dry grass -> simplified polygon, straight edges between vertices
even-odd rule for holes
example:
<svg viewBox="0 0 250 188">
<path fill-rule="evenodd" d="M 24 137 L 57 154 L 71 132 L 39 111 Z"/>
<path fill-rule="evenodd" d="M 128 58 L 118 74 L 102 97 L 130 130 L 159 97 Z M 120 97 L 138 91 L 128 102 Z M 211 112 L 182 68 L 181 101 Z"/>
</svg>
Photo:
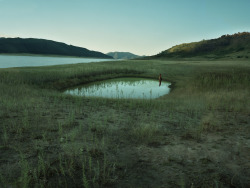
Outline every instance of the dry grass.
<svg viewBox="0 0 250 188">
<path fill-rule="evenodd" d="M 222 62 L 206 61 L 202 62 L 172 61 L 155 61 L 125 61 L 70 65 L 48 67 L 3 69 L 0 72 L 0 182 L 7 187 L 141 187 L 176 187 L 180 186 L 193 187 L 246 187 L 249 182 L 248 158 L 249 140 L 249 125 L 250 87 L 249 80 L 250 66 L 249 62 Z M 124 76 L 130 76 L 156 78 L 161 71 L 164 79 L 172 82 L 174 86 L 170 94 L 155 100 L 147 100 L 84 98 L 65 95 L 59 91 L 64 88 L 93 81 Z"/>
</svg>

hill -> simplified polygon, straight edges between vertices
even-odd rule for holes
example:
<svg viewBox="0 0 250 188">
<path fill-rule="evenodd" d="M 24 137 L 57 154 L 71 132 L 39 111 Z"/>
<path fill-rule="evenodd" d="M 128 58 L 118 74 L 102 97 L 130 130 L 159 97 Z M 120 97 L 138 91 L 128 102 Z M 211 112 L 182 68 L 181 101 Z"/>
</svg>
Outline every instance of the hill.
<svg viewBox="0 0 250 188">
<path fill-rule="evenodd" d="M 95 51 L 91 51 L 85 48 L 68 45 L 64 43 L 54 41 L 50 40 L 41 39 L 27 38 L 29 39 L 15 38 L 0 38 L 0 53 L 9 54 L 32 54 L 49 55 L 53 55 L 72 56 L 85 57 L 106 58 L 113 58 L 100 52 Z"/>
<path fill-rule="evenodd" d="M 236 59 L 234 58 L 245 59 L 250 58 L 250 33 L 248 32 L 244 32 L 242 33 L 238 33 L 231 35 L 224 35 L 219 38 L 215 39 L 207 40 L 203 40 L 198 42 L 186 43 L 179 45 L 177 45 L 156 55 L 147 58 L 196 58 L 223 59 Z"/>
<path fill-rule="evenodd" d="M 105 55 L 107 55 L 113 57 L 115 59 L 132 59 L 140 57 L 140 56 L 134 54 L 129 52 L 110 52 Z"/>
</svg>

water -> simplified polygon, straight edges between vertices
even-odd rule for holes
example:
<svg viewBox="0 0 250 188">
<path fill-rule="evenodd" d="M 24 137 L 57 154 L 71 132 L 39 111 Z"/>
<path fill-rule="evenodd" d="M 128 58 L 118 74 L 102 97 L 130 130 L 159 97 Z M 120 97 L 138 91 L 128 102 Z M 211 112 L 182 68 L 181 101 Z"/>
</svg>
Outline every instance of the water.
<svg viewBox="0 0 250 188">
<path fill-rule="evenodd" d="M 140 78 L 119 78 L 117 79 L 113 79 L 92 83 L 88 84 L 71 89 L 70 89 L 64 92 L 68 94 L 79 96 L 97 97 L 110 98 L 135 98 L 150 99 L 154 99 L 167 94 L 171 91 L 169 87 L 171 84 L 167 82 L 162 82 L 161 86 L 159 88 L 159 81 L 157 80 L 146 79 Z"/>
<path fill-rule="evenodd" d="M 58 65 L 67 64 L 86 63 L 95 62 L 108 61 L 112 61 L 112 59 L 102 59 L 86 58 L 66 57 L 56 57 L 36 56 L 30 56 L 12 55 L 0 55 L 0 68 L 20 67 L 35 66 L 43 66 Z"/>
</svg>

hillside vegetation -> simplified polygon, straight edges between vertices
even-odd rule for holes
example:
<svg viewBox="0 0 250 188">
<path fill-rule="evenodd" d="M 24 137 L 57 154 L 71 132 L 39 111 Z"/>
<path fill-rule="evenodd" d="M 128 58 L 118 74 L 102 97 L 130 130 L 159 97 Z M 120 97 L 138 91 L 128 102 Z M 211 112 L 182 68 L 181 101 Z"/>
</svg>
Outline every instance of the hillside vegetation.
<svg viewBox="0 0 250 188">
<path fill-rule="evenodd" d="M 39 39 L 27 38 L 29 39 L 15 38 L 0 38 L 0 53 L 9 54 L 32 54 L 49 55 L 53 55 L 72 56 L 85 57 L 106 58 L 112 58 L 100 52 L 95 51 L 91 51 L 85 48 L 68 45 L 64 43 L 52 41 L 52 40 Z"/>
<path fill-rule="evenodd" d="M 107 55 L 113 57 L 115 59 L 132 59 L 140 57 L 140 56 L 134 54 L 129 52 L 110 52 L 105 55 Z"/>
<path fill-rule="evenodd" d="M 239 33 L 232 35 L 224 35 L 219 38 L 215 39 L 207 40 L 203 40 L 198 42 L 186 43 L 179 45 L 177 45 L 154 56 L 150 57 L 151 58 L 188 58 L 199 57 L 213 59 L 246 59 L 250 58 L 250 33 L 248 32 L 242 32 L 244 33 Z"/>
</svg>

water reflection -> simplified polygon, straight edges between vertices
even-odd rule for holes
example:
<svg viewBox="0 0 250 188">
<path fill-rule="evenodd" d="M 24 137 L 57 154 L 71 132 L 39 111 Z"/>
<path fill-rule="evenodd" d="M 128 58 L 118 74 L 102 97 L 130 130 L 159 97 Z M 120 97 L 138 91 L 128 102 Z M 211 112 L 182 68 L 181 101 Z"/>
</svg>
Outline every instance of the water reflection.
<svg viewBox="0 0 250 188">
<path fill-rule="evenodd" d="M 0 68 L 20 67 L 41 66 L 61 65 L 68 64 L 85 63 L 98 62 L 107 61 L 111 61 L 114 59 L 100 59 L 88 58 L 64 57 L 58 57 L 38 56 L 33 56 L 9 55 L 0 55 Z"/>
<path fill-rule="evenodd" d="M 65 91 L 65 93 L 73 95 L 82 96 L 100 97 L 109 98 L 136 98 L 153 99 L 168 94 L 170 91 L 170 83 L 166 82 L 162 82 L 162 84 L 159 88 L 159 82 L 156 80 L 145 79 L 139 78 L 121 78 L 117 79 L 112 79 L 99 82 L 97 82 L 85 85 Z"/>
</svg>

